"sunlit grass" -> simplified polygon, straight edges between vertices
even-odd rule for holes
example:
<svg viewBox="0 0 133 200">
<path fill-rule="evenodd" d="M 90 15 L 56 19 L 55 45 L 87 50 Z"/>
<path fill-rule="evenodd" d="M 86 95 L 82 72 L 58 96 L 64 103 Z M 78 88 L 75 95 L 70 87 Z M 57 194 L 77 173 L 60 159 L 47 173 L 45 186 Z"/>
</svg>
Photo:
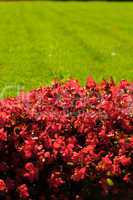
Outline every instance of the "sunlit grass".
<svg viewBox="0 0 133 200">
<path fill-rule="evenodd" d="M 133 7 L 133 3 L 111 3 L 69 2 L 15 2 L 7 3 L 0 3 L 0 88 L 3 96 L 10 95 L 14 95 L 21 88 L 26 90 L 48 84 L 55 78 L 64 79 L 71 77 L 77 78 L 83 84 L 89 73 L 98 81 L 111 76 L 117 81 L 124 79 L 133 80 Z M 4 91 L 2 89 L 6 87 Z"/>
</svg>

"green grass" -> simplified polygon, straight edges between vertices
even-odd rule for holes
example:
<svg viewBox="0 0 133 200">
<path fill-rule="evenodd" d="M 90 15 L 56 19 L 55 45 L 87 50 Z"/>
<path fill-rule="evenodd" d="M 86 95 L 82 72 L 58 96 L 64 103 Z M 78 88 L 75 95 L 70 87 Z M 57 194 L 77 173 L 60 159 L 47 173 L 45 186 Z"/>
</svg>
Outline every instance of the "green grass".
<svg viewBox="0 0 133 200">
<path fill-rule="evenodd" d="M 111 76 L 117 81 L 121 79 L 127 79 L 133 82 L 133 3 L 108 3 L 73 2 L 9 2 L 5 3 L 1 2 L 0 5 L 0 91 L 2 91 L 1 96 L 16 94 L 16 91 L 23 87 L 26 90 L 43 85 L 49 84 L 54 78 L 65 79 L 72 77 L 79 79 L 82 84 L 85 82 L 86 77 L 90 74 L 99 82 L 102 78 L 107 78 Z"/>
</svg>

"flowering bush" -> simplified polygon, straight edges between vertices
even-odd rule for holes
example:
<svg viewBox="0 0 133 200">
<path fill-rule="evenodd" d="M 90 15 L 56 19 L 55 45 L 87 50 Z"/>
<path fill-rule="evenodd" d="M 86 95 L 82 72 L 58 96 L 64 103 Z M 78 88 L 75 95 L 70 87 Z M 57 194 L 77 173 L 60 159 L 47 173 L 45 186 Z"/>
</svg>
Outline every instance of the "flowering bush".
<svg viewBox="0 0 133 200">
<path fill-rule="evenodd" d="M 55 82 L 51 87 L 40 88 L 27 93 L 22 92 L 18 97 L 0 100 L 0 199 L 5 200 L 23 199 L 24 200 L 82 200 L 91 199 L 95 200 L 106 199 L 133 199 L 133 84 L 122 80 L 118 86 L 112 80 L 108 82 L 103 80 L 101 84 L 97 84 L 89 77 L 85 87 L 81 87 L 77 81 L 71 80 L 64 84 Z"/>
</svg>

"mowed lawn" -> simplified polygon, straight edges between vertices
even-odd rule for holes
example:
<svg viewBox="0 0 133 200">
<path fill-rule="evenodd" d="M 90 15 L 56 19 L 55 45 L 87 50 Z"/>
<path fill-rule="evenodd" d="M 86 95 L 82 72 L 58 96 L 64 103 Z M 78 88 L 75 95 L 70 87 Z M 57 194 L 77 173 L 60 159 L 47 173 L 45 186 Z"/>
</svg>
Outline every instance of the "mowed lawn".
<svg viewBox="0 0 133 200">
<path fill-rule="evenodd" d="M 86 78 L 90 73 L 97 81 L 112 76 L 117 82 L 121 79 L 127 79 L 133 82 L 133 3 L 117 3 L 67 2 L 39 2 L 1 2 L 0 5 L 0 97 L 15 94 L 21 88 L 27 90 L 49 84 L 55 78 L 62 79 L 66 79 L 70 77 L 75 78 L 80 80 L 81 84 L 84 84 Z"/>
</svg>

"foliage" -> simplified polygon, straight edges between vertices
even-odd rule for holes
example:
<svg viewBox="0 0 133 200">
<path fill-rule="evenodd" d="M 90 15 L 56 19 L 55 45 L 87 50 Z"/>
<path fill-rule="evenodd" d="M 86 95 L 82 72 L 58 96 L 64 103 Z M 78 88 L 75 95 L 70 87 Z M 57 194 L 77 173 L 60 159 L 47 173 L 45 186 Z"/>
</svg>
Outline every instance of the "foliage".
<svg viewBox="0 0 133 200">
<path fill-rule="evenodd" d="M 0 101 L 0 156 L 1 160 L 0 165 L 0 198 L 4 200 L 16 199 L 41 200 L 47 199 L 56 200 L 64 200 L 107 199 L 119 199 L 128 200 L 128 195 L 132 196 L 133 180 L 133 84 L 122 80 L 118 86 L 112 81 L 103 81 L 98 85 L 90 76 L 87 80 L 86 87 L 81 87 L 78 81 L 73 80 L 63 83 L 54 82 L 52 86 L 40 88 L 27 93 L 22 92 L 18 97 L 5 99 Z"/>
</svg>

